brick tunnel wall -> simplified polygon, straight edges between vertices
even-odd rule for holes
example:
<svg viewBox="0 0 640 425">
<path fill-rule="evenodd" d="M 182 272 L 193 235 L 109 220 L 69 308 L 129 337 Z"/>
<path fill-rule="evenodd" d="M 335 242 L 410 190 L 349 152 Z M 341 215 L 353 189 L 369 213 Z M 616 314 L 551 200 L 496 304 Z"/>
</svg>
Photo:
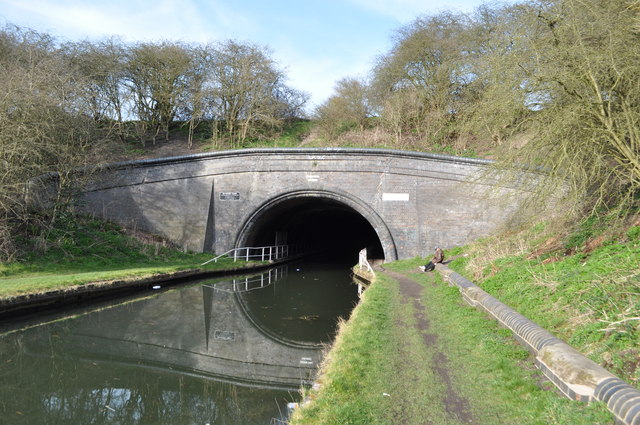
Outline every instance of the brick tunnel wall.
<svg viewBox="0 0 640 425">
<path fill-rule="evenodd" d="M 495 192 L 495 182 L 488 177 L 472 178 L 487 170 L 489 161 L 432 154 L 387 150 L 331 148 L 327 149 L 256 149 L 222 152 L 113 164 L 94 174 L 84 193 L 81 206 L 86 212 L 146 231 L 162 235 L 189 250 L 223 252 L 242 243 L 243 237 L 259 215 L 283 200 L 295 197 L 326 198 L 342 203 L 362 215 L 375 229 L 382 243 L 387 261 L 429 255 L 435 246 L 449 247 L 466 243 L 489 233 L 510 220 L 515 212 L 516 204 L 502 204 L 489 196 L 488 191 Z M 514 194 L 516 198 L 526 196 L 528 192 L 504 186 L 496 192 Z"/>
</svg>

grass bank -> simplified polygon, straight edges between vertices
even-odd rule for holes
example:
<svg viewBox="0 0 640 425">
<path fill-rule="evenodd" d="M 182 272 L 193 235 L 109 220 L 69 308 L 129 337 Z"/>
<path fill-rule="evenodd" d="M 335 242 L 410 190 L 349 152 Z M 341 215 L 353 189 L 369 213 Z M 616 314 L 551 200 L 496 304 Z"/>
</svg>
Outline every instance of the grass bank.
<svg viewBox="0 0 640 425">
<path fill-rule="evenodd" d="M 53 228 L 42 238 L 24 238 L 21 242 L 24 254 L 20 260 L 9 263 L 0 263 L 0 298 L 9 298 L 13 296 L 47 291 L 94 282 L 150 277 L 154 275 L 192 269 L 218 270 L 239 268 L 247 263 L 234 263 L 230 258 L 203 266 L 199 265 L 211 258 L 212 254 L 192 253 L 179 250 L 157 237 L 140 233 L 133 234 L 112 223 L 81 217 L 74 217 Z"/>
<path fill-rule="evenodd" d="M 636 387 L 640 385 L 640 225 L 634 225 L 616 229 L 605 222 L 598 224 L 591 219 L 585 221 L 564 236 L 545 232 L 545 226 L 541 225 L 518 232 L 481 241 L 455 251 L 468 253 L 468 257 L 456 259 L 449 266 L 481 286 L 484 290 L 556 335 L 593 360 Z"/>
<path fill-rule="evenodd" d="M 379 274 L 374 284 L 368 289 L 347 323 L 342 324 L 338 337 L 323 364 L 319 378 L 321 389 L 307 391 L 310 403 L 294 412 L 291 424 L 452 424 L 468 423 L 483 424 L 613 424 L 613 419 L 602 404 L 587 405 L 571 401 L 558 394 L 534 367 L 527 351 L 515 343 L 509 331 L 500 328 L 483 314 L 463 303 L 456 288 L 449 287 L 433 274 L 418 273 L 415 269 L 425 260 L 416 259 L 385 265 L 392 271 L 410 276 L 413 282 L 396 275 L 392 277 Z"/>
</svg>

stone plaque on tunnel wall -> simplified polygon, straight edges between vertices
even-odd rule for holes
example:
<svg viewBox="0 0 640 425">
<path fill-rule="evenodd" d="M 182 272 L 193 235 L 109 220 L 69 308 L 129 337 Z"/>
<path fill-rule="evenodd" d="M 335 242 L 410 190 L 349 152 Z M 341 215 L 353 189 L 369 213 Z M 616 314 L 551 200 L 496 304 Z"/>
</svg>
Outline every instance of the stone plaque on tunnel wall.
<svg viewBox="0 0 640 425">
<path fill-rule="evenodd" d="M 237 201 L 241 199 L 240 194 L 239 192 L 220 192 L 219 195 L 219 199 L 223 201 Z"/>
</svg>

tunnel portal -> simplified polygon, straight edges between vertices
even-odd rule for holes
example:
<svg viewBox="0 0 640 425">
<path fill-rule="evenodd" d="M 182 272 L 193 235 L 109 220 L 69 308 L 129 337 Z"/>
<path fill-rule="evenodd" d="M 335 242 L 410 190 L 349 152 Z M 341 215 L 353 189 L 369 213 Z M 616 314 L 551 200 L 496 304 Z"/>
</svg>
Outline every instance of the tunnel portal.
<svg viewBox="0 0 640 425">
<path fill-rule="evenodd" d="M 521 186 L 507 187 L 485 172 L 491 161 L 426 153 L 371 149 L 334 148 L 278 148 L 225 151 L 113 164 L 93 170 L 83 190 L 80 201 L 81 211 L 133 228 L 160 235 L 188 251 L 222 253 L 245 246 L 270 246 L 277 242 L 293 245 L 301 242 L 331 249 L 346 247 L 355 250 L 368 246 L 371 259 L 380 258 L 387 262 L 431 254 L 432 246 L 451 247 L 465 244 L 513 222 L 521 200 L 529 196 L 528 175 L 524 172 Z M 55 190 L 56 179 L 33 180 L 33 200 L 43 204 Z M 494 194 L 517 200 L 510 206 L 497 202 Z"/>
<path fill-rule="evenodd" d="M 286 244 L 292 247 L 301 247 L 330 254 L 357 262 L 357 254 L 362 248 L 367 248 L 368 257 L 372 259 L 385 259 L 384 251 L 377 233 L 367 219 L 348 205 L 338 200 L 317 196 L 304 196 L 280 201 L 263 209 L 252 219 L 248 228 L 239 242 L 238 246 L 268 246 L 276 244 Z"/>
</svg>

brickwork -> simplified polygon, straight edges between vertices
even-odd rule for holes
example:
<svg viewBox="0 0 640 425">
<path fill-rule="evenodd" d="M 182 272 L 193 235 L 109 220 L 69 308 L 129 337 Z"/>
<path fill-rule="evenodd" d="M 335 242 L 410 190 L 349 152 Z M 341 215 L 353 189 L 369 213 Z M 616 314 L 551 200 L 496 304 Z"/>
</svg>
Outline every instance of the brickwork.
<svg viewBox="0 0 640 425">
<path fill-rule="evenodd" d="M 413 152 L 335 148 L 331 149 L 258 149 L 222 152 L 115 164 L 106 167 L 95 175 L 84 193 L 82 207 L 87 212 L 147 231 L 160 234 L 190 250 L 222 252 L 241 245 L 259 217 L 280 202 L 298 197 L 330 199 L 353 209 L 371 224 L 381 241 L 386 260 L 430 255 L 434 246 L 449 247 L 465 243 L 491 232 L 511 217 L 515 207 L 500 205 L 488 197 L 486 191 L 492 188 L 493 181 L 470 179 L 487 168 L 488 161 Z M 527 194 L 512 188 L 501 188 L 502 192 Z"/>
</svg>

